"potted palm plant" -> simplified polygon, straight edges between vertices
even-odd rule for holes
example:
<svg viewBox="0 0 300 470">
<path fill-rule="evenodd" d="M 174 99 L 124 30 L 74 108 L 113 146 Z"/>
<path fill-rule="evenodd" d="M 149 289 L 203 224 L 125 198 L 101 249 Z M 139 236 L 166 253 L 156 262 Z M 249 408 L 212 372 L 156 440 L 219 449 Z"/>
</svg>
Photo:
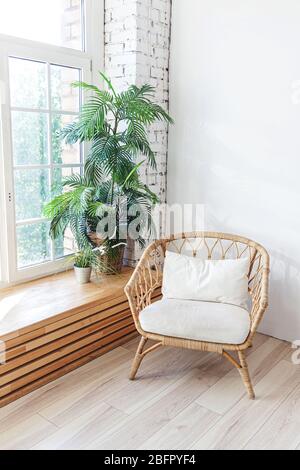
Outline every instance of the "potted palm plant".
<svg viewBox="0 0 300 470">
<path fill-rule="evenodd" d="M 140 206 L 137 241 L 144 243 L 143 232 L 151 227 L 151 207 L 158 202 L 156 195 L 141 180 L 139 173 L 141 165 L 146 164 L 156 168 L 156 160 L 148 139 L 147 127 L 159 119 L 172 124 L 172 119 L 165 110 L 154 102 L 154 88 L 149 85 L 139 87 L 132 85 L 125 91 L 117 93 L 111 82 L 104 74 L 100 74 L 107 86 L 105 90 L 83 82 L 77 82 L 72 85 L 91 94 L 82 108 L 78 119 L 63 129 L 62 136 L 68 144 L 72 144 L 86 142 L 90 143 L 90 150 L 85 163 L 83 175 L 74 175 L 64 179 L 62 183 L 64 191 L 47 204 L 44 213 L 51 220 L 50 233 L 53 239 L 61 237 L 69 226 L 79 249 L 102 246 L 102 272 L 120 271 L 127 238 L 121 235 L 120 224 L 129 224 L 135 218 L 130 208 Z M 114 233 L 98 233 L 97 228 L 112 211 L 116 221 Z M 141 154 L 145 159 L 138 163 Z"/>
</svg>

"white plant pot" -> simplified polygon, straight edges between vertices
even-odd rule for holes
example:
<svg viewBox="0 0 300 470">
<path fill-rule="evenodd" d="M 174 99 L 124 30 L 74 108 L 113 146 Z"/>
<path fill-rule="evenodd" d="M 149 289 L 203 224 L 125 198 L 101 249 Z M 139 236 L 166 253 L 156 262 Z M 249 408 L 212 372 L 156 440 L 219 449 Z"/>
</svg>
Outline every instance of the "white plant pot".
<svg viewBox="0 0 300 470">
<path fill-rule="evenodd" d="M 79 284 L 85 284 L 90 282 L 91 276 L 92 268 L 82 268 L 74 266 L 74 268 L 76 279 Z"/>
</svg>

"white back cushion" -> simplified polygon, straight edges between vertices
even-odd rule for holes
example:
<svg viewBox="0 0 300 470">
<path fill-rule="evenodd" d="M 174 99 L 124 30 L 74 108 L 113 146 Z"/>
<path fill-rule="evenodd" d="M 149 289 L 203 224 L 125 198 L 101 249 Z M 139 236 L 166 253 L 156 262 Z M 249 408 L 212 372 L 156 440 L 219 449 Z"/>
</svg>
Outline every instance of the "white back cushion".
<svg viewBox="0 0 300 470">
<path fill-rule="evenodd" d="M 242 307 L 247 308 L 247 303 L 249 299 L 248 292 L 248 280 L 249 262 L 248 258 L 219 260 L 204 260 L 183 255 L 168 251 L 166 253 L 163 276 L 162 294 L 165 298 L 172 299 L 192 300 L 218 302 L 236 305 Z"/>
</svg>

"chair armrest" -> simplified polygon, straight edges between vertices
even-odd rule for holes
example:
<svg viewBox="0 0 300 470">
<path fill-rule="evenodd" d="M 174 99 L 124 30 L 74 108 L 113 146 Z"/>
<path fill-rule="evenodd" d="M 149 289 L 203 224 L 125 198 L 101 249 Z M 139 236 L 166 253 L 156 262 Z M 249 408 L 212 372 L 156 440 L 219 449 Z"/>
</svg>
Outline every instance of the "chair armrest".
<svg viewBox="0 0 300 470">
<path fill-rule="evenodd" d="M 164 256 L 164 250 L 161 242 L 153 242 L 145 251 L 141 259 L 135 269 L 129 281 L 124 289 L 129 302 L 129 304 L 137 329 L 140 330 L 139 315 L 144 308 L 152 303 L 152 299 L 155 294 L 159 295 L 162 282 L 162 268 Z"/>
<path fill-rule="evenodd" d="M 259 273 L 259 270 L 253 279 L 253 284 L 251 290 L 252 304 L 251 315 L 251 328 L 250 337 L 252 338 L 256 331 L 259 325 L 268 306 L 269 288 L 269 275 L 270 271 L 268 267 L 263 267 Z"/>
</svg>

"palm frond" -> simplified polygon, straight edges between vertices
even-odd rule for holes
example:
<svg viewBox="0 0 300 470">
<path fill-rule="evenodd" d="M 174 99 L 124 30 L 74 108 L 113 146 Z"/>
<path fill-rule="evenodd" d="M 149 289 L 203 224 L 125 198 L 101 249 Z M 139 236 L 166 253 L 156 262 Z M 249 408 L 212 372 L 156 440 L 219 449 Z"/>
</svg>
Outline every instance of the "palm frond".
<svg viewBox="0 0 300 470">
<path fill-rule="evenodd" d="M 69 224 L 68 210 L 64 213 L 62 213 L 53 217 L 50 224 L 50 228 L 49 233 L 52 239 L 56 240 L 63 236 Z"/>
<path fill-rule="evenodd" d="M 114 88 L 110 79 L 102 72 L 100 72 L 100 75 L 101 77 L 105 82 L 108 86 L 109 88 L 112 92 L 115 98 L 117 97 L 117 94 Z"/>
<path fill-rule="evenodd" d="M 111 181 L 109 180 L 105 180 L 107 181 L 102 181 L 95 189 L 95 199 L 96 201 L 100 201 L 105 204 L 108 203 L 109 199 L 110 192 L 111 188 Z"/>
<path fill-rule="evenodd" d="M 108 137 L 96 139 L 93 143 L 86 164 L 89 174 L 93 171 L 96 171 L 96 167 L 102 170 L 102 173 L 108 175 L 112 174 L 117 178 L 120 173 L 128 169 L 130 165 L 130 171 L 133 164 L 132 159 L 132 155 L 129 150 L 128 147 L 120 144 L 121 140 L 121 136 L 111 135 Z"/>
<path fill-rule="evenodd" d="M 138 172 L 139 168 L 143 165 L 145 161 L 141 161 L 133 167 L 131 171 L 129 172 L 124 181 L 121 185 L 121 188 L 126 187 L 126 185 L 128 185 L 133 181 L 137 181 L 138 179 Z"/>
<path fill-rule="evenodd" d="M 73 235 L 76 243 L 79 249 L 85 249 L 90 247 L 91 246 L 91 242 L 87 234 L 87 221 L 86 217 L 83 217 L 79 218 L 75 216 L 77 215 L 71 215 L 70 218 L 69 225 Z"/>
<path fill-rule="evenodd" d="M 143 125 L 135 119 L 131 119 L 128 123 L 127 129 L 123 135 L 123 139 L 127 146 L 129 150 L 135 155 L 141 153 L 148 158 L 150 164 L 152 168 L 156 168 L 155 154 L 152 150 L 149 143 L 147 133 Z"/>
<path fill-rule="evenodd" d="M 65 187 L 71 188 L 75 188 L 82 185 L 86 184 L 85 178 L 79 174 L 77 173 L 74 174 L 63 178 L 62 182 L 62 186 Z"/>
<path fill-rule="evenodd" d="M 117 104 L 121 111 L 122 118 L 125 119 L 130 120 L 134 118 L 145 125 L 151 124 L 157 120 L 162 120 L 172 124 L 173 120 L 163 108 L 157 104 L 153 102 L 155 89 L 149 85 L 144 85 L 140 87 L 133 85 L 118 96 Z"/>
<path fill-rule="evenodd" d="M 91 91 L 97 93 L 101 92 L 101 91 L 97 86 L 90 84 L 87 83 L 82 81 L 75 81 L 70 85 L 74 88 L 80 88 L 87 91 Z"/>
</svg>

